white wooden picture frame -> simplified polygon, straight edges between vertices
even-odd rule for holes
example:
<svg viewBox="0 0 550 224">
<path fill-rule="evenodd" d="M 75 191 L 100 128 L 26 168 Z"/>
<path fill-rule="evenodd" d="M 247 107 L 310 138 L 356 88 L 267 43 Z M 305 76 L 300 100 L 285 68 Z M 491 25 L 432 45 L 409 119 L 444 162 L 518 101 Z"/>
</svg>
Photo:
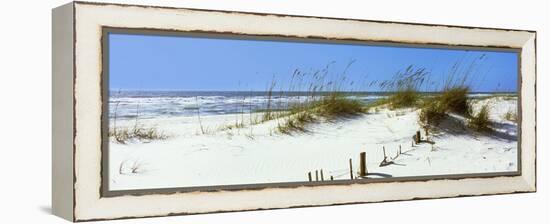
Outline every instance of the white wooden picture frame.
<svg viewBox="0 0 550 224">
<path fill-rule="evenodd" d="M 256 210 L 407 200 L 516 193 L 536 191 L 536 31 L 389 22 L 348 19 L 203 10 L 147 6 L 97 3 L 73 2 L 54 9 L 52 13 L 53 20 L 53 69 L 52 73 L 53 93 L 53 163 L 52 197 L 53 213 L 70 221 L 83 221 Z M 462 175 L 448 175 L 382 180 L 369 179 L 315 183 L 254 184 L 239 186 L 155 189 L 149 190 L 111 192 L 105 188 L 106 183 L 105 139 L 107 130 L 104 126 L 105 118 L 105 95 L 104 34 L 114 30 L 143 33 L 167 32 L 172 34 L 183 33 L 203 33 L 235 36 L 298 40 L 337 41 L 441 46 L 453 48 L 484 48 L 512 50 L 519 53 L 518 106 L 518 172 Z"/>
</svg>

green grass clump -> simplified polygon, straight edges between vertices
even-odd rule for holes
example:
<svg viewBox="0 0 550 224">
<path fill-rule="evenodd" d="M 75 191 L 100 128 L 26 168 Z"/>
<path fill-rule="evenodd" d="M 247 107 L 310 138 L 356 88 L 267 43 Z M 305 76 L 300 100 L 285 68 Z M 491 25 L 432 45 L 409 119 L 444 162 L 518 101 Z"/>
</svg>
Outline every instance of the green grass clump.
<svg viewBox="0 0 550 224">
<path fill-rule="evenodd" d="M 445 88 L 440 94 L 426 98 L 424 101 L 418 116 L 419 123 L 425 128 L 429 128 L 429 126 L 437 126 L 447 117 L 448 113 L 455 113 L 463 116 L 469 119 L 471 118 L 471 108 L 468 97 L 469 88 L 464 85 L 460 86 L 457 86 Z"/>
<path fill-rule="evenodd" d="M 307 124 L 317 121 L 320 117 L 328 120 L 332 120 L 340 118 L 355 116 L 365 112 L 363 103 L 357 100 L 347 98 L 344 94 L 336 93 L 331 93 L 317 100 L 292 106 L 290 110 L 290 114 L 284 118 L 284 122 L 279 124 L 277 128 L 280 133 L 289 134 L 296 131 L 299 132 L 307 132 L 306 128 Z"/>
<path fill-rule="evenodd" d="M 418 92 L 414 89 L 410 88 L 412 89 L 408 89 L 397 92 L 389 97 L 387 100 L 389 103 L 392 109 L 411 107 L 416 106 L 417 103 L 420 98 Z"/>
<path fill-rule="evenodd" d="M 515 110 L 510 110 L 506 112 L 503 116 L 504 119 L 512 122 L 517 122 L 518 118 L 517 114 Z"/>
<path fill-rule="evenodd" d="M 441 107 L 443 107 L 445 111 L 453 112 L 461 115 L 468 116 L 470 115 L 470 107 L 468 103 L 468 96 L 469 88 L 465 86 L 456 86 L 458 87 L 453 87 L 445 89 L 436 99 L 439 103 Z"/>
<path fill-rule="evenodd" d="M 277 128 L 278 131 L 284 134 L 290 134 L 293 132 L 305 132 L 307 131 L 306 126 L 307 124 L 315 121 L 316 120 L 311 113 L 303 112 L 287 117 L 285 120 L 283 124 L 279 124 Z"/>
<path fill-rule="evenodd" d="M 490 126 L 489 113 L 489 109 L 488 105 L 483 105 L 478 113 L 468 119 L 468 126 L 473 129 L 480 132 L 486 132 L 491 130 Z"/>
<path fill-rule="evenodd" d="M 393 79 L 381 82 L 379 86 L 380 88 L 393 93 L 385 100 L 392 110 L 393 109 L 412 107 L 416 106 L 421 98 L 419 92 L 422 86 L 429 78 L 430 72 L 425 69 L 427 68 L 417 67 L 410 65 L 406 69 L 402 71 L 398 71 L 392 78 Z"/>
<path fill-rule="evenodd" d="M 435 126 L 439 125 L 443 119 L 447 116 L 446 108 L 442 106 L 441 106 L 440 102 L 436 101 L 431 101 L 427 103 L 421 108 L 419 115 L 418 114 L 419 118 L 420 124 L 426 128 L 426 127 L 431 126 L 429 125 Z"/>
<path fill-rule="evenodd" d="M 357 100 L 350 99 L 346 98 L 343 94 L 333 93 L 323 98 L 317 103 L 313 103 L 314 106 L 313 111 L 315 114 L 326 118 L 332 119 L 340 117 L 352 116 L 358 114 L 363 113 L 364 109 L 363 103 Z"/>
<path fill-rule="evenodd" d="M 168 138 L 168 136 L 157 129 L 152 127 L 151 128 L 135 127 L 130 128 L 118 128 L 109 130 L 108 135 L 118 142 L 122 144 L 126 144 L 129 140 L 133 139 L 150 141 L 153 140 L 162 140 Z"/>
</svg>

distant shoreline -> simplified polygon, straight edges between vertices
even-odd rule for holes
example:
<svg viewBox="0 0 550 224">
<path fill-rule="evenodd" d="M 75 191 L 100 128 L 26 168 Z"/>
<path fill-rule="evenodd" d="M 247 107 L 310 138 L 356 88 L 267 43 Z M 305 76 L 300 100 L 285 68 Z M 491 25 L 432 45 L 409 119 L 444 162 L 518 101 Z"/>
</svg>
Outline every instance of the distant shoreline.
<svg viewBox="0 0 550 224">
<path fill-rule="evenodd" d="M 109 119 L 115 118 L 115 109 L 117 114 L 117 119 L 122 120 L 139 118 L 140 119 L 148 119 L 157 117 L 192 117 L 197 116 L 197 109 L 200 109 L 201 116 L 218 115 L 229 115 L 255 113 L 265 112 L 268 99 L 267 93 L 263 92 L 255 92 L 251 94 L 248 92 L 229 92 L 225 91 L 209 92 L 185 92 L 181 91 L 167 92 L 170 94 L 162 94 L 166 91 L 158 92 L 145 92 L 125 94 L 118 97 L 110 97 L 109 106 Z M 304 92 L 293 92 L 289 94 L 283 95 L 273 92 L 271 100 L 271 111 L 284 111 L 289 110 L 288 105 L 306 100 L 310 97 L 315 97 L 324 96 L 321 92 L 313 96 Z M 362 102 L 367 105 L 375 100 L 385 98 L 391 95 L 391 92 L 345 92 L 346 95 Z M 501 92 L 497 93 L 471 92 L 468 96 L 473 99 L 479 99 L 487 97 L 502 96 L 517 97 L 517 93 Z M 440 94 L 435 92 L 423 92 L 422 95 L 427 96 Z"/>
</svg>

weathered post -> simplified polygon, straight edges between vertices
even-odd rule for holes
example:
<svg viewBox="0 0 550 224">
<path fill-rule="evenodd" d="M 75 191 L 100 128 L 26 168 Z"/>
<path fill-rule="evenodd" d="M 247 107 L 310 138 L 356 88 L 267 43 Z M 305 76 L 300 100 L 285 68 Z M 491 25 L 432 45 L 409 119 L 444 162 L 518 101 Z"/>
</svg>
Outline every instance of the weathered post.
<svg viewBox="0 0 550 224">
<path fill-rule="evenodd" d="M 420 131 L 417 131 L 416 134 L 416 141 L 415 139 L 416 143 L 417 144 L 421 142 L 421 135 Z"/>
<path fill-rule="evenodd" d="M 320 171 L 321 177 L 321 181 L 324 181 L 324 176 L 322 168 Z"/>
<path fill-rule="evenodd" d="M 350 173 L 350 177 L 353 181 L 353 169 L 352 164 L 352 160 L 350 157 L 349 162 Z"/>
<path fill-rule="evenodd" d="M 312 176 L 311 172 L 308 172 L 308 176 L 309 182 L 312 182 Z"/>
<path fill-rule="evenodd" d="M 398 155 L 402 154 L 401 145 L 399 145 L 399 148 Z"/>
<path fill-rule="evenodd" d="M 315 180 L 318 181 L 319 181 L 318 170 L 316 170 L 315 173 Z"/>
<path fill-rule="evenodd" d="M 366 162 L 366 152 L 361 152 L 360 155 L 360 172 L 359 176 L 363 177 L 367 175 Z"/>
<path fill-rule="evenodd" d="M 330 177 L 331 182 L 332 181 L 334 180 L 334 179 L 332 175 Z"/>
</svg>

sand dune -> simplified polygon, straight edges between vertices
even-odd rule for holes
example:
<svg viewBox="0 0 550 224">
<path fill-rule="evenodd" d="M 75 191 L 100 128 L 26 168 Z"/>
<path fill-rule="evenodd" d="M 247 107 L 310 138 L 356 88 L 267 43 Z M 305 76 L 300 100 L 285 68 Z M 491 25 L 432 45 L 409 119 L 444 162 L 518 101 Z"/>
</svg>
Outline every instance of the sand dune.
<svg viewBox="0 0 550 224">
<path fill-rule="evenodd" d="M 506 112 L 517 108 L 516 99 L 508 99 L 503 96 L 474 101 L 474 111 L 487 102 L 490 106 L 491 118 L 494 123 L 495 134 L 474 134 L 464 131 L 460 125 L 452 125 L 452 122 L 461 122 L 464 118 L 453 114 L 449 127 L 431 135 L 434 145 L 426 143 L 411 146 L 412 136 L 416 131 L 421 129 L 417 121 L 418 109 L 389 110 L 381 108 L 360 116 L 329 122 L 319 122 L 307 126 L 308 132 L 289 135 L 277 133 L 277 119 L 252 126 L 249 121 L 262 114 L 217 115 L 203 116 L 201 120 L 206 133 L 202 134 L 197 117 L 186 117 L 143 119 L 139 121 L 142 126 L 154 126 L 171 136 L 167 139 L 149 142 L 132 142 L 122 144 L 111 141 L 110 145 L 109 178 L 111 190 L 181 187 L 307 181 L 307 172 L 323 169 L 325 180 L 332 176 L 336 179 L 349 179 L 349 159 L 353 159 L 354 173 L 358 168 L 359 152 L 367 152 L 367 171 L 395 177 L 513 171 L 517 170 L 517 125 L 503 118 Z M 384 146 L 389 157 L 396 155 L 400 145 L 403 153 L 397 157 L 392 165 L 380 167 L 380 163 L 384 157 L 382 149 Z M 225 125 L 235 123 L 236 119 L 244 121 L 246 127 L 238 129 L 222 130 Z M 132 120 L 117 122 L 120 127 L 134 124 Z M 138 168 L 136 173 L 131 172 L 132 168 Z"/>
</svg>

